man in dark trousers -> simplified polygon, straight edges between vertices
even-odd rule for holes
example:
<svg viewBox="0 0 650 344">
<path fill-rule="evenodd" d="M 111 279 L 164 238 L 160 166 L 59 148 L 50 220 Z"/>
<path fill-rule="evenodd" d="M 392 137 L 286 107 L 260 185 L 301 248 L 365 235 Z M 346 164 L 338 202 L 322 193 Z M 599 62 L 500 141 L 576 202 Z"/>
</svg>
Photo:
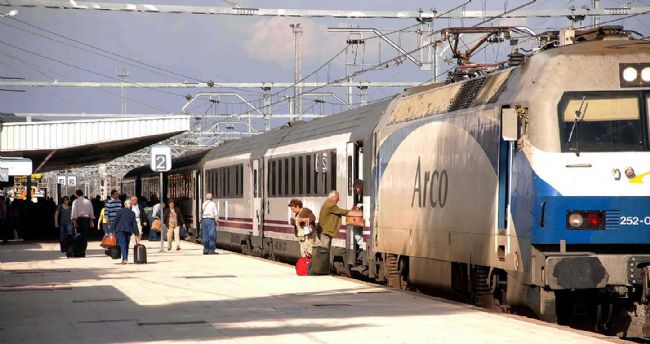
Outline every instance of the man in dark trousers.
<svg viewBox="0 0 650 344">
<path fill-rule="evenodd" d="M 94 227 L 94 212 L 93 207 L 91 202 L 83 196 L 83 192 L 77 189 L 75 193 L 77 197 L 72 204 L 72 210 L 71 217 L 73 225 L 77 230 L 78 233 L 81 237 L 83 242 L 87 243 L 89 229 Z"/>
</svg>

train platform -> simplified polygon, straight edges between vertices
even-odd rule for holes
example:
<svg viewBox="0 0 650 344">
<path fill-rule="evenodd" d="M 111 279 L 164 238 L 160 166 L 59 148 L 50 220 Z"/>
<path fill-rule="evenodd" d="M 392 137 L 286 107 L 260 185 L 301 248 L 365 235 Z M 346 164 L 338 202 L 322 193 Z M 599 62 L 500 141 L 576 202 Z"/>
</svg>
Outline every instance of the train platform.
<svg viewBox="0 0 650 344">
<path fill-rule="evenodd" d="M 148 249 L 148 265 L 122 264 L 105 256 L 98 242 L 90 242 L 86 258 L 67 258 L 58 251 L 58 243 L 15 243 L 0 246 L 0 343 L 133 343 L 143 342 L 192 343 L 216 342 L 223 343 L 362 343 L 594 343 L 623 342 L 618 339 L 572 329 L 522 317 L 494 313 L 474 307 L 415 293 L 398 291 L 381 286 L 336 276 L 296 276 L 293 266 L 220 250 L 218 255 L 203 255 L 201 245 L 184 242 L 181 251 L 159 252 L 160 243 L 143 240 Z"/>
</svg>

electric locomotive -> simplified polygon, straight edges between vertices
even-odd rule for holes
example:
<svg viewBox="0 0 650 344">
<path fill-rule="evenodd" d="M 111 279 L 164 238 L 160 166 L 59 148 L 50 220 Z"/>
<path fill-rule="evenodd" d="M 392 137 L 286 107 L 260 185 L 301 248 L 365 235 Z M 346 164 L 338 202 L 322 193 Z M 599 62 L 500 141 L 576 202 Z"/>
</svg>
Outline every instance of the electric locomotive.
<svg viewBox="0 0 650 344">
<path fill-rule="evenodd" d="M 442 290 L 464 295 L 469 301 L 506 310 L 514 306 L 525 306 L 542 318 L 563 323 L 578 317 L 592 328 L 631 337 L 650 337 L 650 165 L 648 113 L 650 109 L 650 42 L 630 39 L 627 32 L 615 27 L 595 30 L 555 32 L 547 41 L 555 46 L 532 55 L 521 65 L 467 80 L 396 98 L 375 129 L 377 141 L 374 163 L 375 190 L 372 247 L 376 264 L 370 266 L 371 275 L 384 277 L 392 285 Z"/>
</svg>

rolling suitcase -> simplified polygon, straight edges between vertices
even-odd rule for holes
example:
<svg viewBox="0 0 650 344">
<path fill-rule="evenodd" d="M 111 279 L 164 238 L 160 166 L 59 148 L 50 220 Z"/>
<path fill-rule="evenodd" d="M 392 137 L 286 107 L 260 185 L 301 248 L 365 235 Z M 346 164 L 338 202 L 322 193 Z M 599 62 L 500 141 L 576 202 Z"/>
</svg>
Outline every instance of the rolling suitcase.
<svg viewBox="0 0 650 344">
<path fill-rule="evenodd" d="M 330 272 L 330 264 L 329 255 L 330 251 L 329 248 L 323 247 L 313 247 L 312 262 L 309 269 L 309 275 L 328 275 Z"/>
<path fill-rule="evenodd" d="M 121 258 L 121 249 L 119 245 L 108 249 L 110 257 L 113 259 L 117 259 Z"/>
<path fill-rule="evenodd" d="M 300 276 L 304 276 L 309 275 L 309 269 L 313 259 L 305 257 L 301 257 L 297 262 L 295 267 L 297 275 Z"/>
<path fill-rule="evenodd" d="M 134 246 L 134 263 L 137 264 L 147 264 L 146 248 L 144 245 L 140 244 Z"/>
<path fill-rule="evenodd" d="M 66 251 L 66 255 L 68 258 L 73 257 L 85 257 L 86 250 L 87 244 L 86 240 L 82 236 L 75 232 L 71 237 Z"/>
</svg>

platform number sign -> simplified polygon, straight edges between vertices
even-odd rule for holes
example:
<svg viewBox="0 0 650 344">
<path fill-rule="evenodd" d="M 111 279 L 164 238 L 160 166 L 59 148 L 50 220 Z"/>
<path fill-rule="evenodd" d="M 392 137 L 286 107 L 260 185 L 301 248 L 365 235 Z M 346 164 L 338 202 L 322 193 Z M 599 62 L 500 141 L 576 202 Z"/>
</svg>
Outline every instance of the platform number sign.
<svg viewBox="0 0 650 344">
<path fill-rule="evenodd" d="M 152 171 L 157 172 L 168 172 L 171 168 L 171 154 L 170 147 L 166 145 L 154 145 L 151 149 L 151 167 Z"/>
<path fill-rule="evenodd" d="M 156 155 L 154 159 L 155 159 L 156 170 L 159 171 L 165 170 L 167 159 L 166 155 Z"/>
</svg>

